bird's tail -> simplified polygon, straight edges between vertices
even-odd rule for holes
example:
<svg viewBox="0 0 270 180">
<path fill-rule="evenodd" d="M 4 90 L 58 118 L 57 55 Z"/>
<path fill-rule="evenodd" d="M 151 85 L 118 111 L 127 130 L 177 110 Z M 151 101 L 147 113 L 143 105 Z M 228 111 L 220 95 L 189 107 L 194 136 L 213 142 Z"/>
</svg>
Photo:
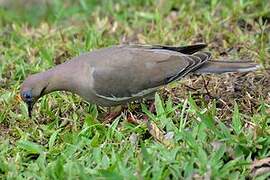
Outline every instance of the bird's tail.
<svg viewBox="0 0 270 180">
<path fill-rule="evenodd" d="M 195 71 L 193 72 L 197 74 L 208 73 L 219 73 L 236 72 L 245 72 L 254 71 L 261 67 L 260 66 L 260 65 L 253 62 L 247 61 L 207 61 L 200 67 Z"/>
</svg>

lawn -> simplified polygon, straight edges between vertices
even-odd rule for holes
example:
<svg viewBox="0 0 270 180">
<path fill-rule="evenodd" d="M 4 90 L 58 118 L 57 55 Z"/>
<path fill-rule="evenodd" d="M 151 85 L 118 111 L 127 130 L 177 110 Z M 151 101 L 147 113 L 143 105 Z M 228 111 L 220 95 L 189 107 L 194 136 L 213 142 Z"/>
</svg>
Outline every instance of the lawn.
<svg viewBox="0 0 270 180">
<path fill-rule="evenodd" d="M 270 176 L 270 93 L 270 4 L 268 0 L 229 0 L 225 1 L 209 0 L 117 0 L 93 0 L 15 1 L 3 1 L 0 10 L 0 179 L 157 179 L 265 179 Z M 19 97 L 20 84 L 30 74 L 46 70 L 71 58 L 82 53 L 103 47 L 131 42 L 149 44 L 185 45 L 202 42 L 208 43 L 207 51 L 212 51 L 214 59 L 236 59 L 251 60 L 261 64 L 263 69 L 246 74 L 234 73 L 219 75 L 192 75 L 161 89 L 155 96 L 155 111 L 151 112 L 149 102 L 133 103 L 116 118 L 104 122 L 104 114 L 109 110 L 83 101 L 79 96 L 64 92 L 55 92 L 41 98 L 34 108 L 32 120 L 28 118 L 26 106 Z"/>
</svg>

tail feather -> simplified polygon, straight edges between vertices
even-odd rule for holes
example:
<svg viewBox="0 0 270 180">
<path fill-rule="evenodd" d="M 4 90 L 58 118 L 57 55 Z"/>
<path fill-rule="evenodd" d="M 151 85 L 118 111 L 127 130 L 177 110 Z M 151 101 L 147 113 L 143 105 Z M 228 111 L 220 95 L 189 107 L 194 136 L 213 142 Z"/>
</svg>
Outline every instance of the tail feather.
<svg viewBox="0 0 270 180">
<path fill-rule="evenodd" d="M 258 70 L 256 69 L 260 68 L 260 65 L 250 61 L 207 61 L 200 67 L 195 71 L 193 72 L 197 74 L 208 73 L 219 73 L 236 72 L 248 72 Z"/>
</svg>

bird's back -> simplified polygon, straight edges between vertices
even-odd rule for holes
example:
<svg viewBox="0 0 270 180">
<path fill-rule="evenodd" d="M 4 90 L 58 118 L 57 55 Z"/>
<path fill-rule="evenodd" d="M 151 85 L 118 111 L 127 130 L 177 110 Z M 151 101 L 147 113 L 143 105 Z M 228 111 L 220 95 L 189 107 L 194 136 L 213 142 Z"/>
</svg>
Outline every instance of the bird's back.
<svg viewBox="0 0 270 180">
<path fill-rule="evenodd" d="M 136 99 L 141 98 L 153 92 L 158 88 L 180 78 L 193 69 L 202 65 L 210 56 L 210 54 L 204 53 L 198 53 L 194 55 L 188 55 L 176 51 L 158 48 L 151 48 L 137 45 L 135 46 L 116 46 L 114 47 L 101 49 L 79 56 L 79 60 L 86 62 L 86 65 L 90 66 L 89 75 L 92 81 L 92 88 L 94 93 L 99 104 L 106 104 L 107 106 L 120 104 Z M 88 98 L 92 99 L 93 97 Z"/>
</svg>

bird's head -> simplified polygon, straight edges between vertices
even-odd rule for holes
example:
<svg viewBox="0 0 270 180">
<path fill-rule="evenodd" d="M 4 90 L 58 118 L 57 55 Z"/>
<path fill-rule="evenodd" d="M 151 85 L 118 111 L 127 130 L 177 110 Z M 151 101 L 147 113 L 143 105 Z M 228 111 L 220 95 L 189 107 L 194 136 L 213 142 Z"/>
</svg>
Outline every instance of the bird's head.
<svg viewBox="0 0 270 180">
<path fill-rule="evenodd" d="M 44 93 L 47 87 L 46 83 L 43 83 L 42 79 L 38 78 L 39 77 L 35 75 L 31 75 L 24 81 L 21 87 L 20 95 L 23 101 L 27 104 L 28 110 L 28 114 L 31 119 L 31 114 L 33 107 L 36 102 Z"/>
</svg>

